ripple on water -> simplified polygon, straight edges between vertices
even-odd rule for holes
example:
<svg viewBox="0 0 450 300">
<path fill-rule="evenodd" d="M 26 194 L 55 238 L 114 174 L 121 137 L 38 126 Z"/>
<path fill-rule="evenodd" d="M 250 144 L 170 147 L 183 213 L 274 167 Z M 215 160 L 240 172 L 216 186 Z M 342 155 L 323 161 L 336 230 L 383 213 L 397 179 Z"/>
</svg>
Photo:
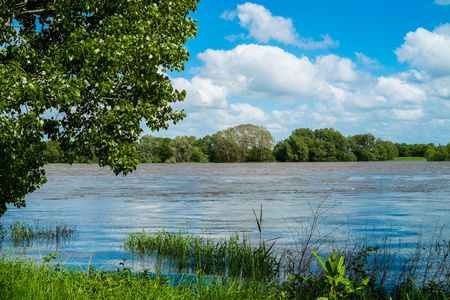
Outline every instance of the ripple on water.
<svg viewBox="0 0 450 300">
<path fill-rule="evenodd" d="M 263 238 L 283 237 L 275 244 L 280 248 L 294 244 L 293 229 L 308 224 L 312 212 L 331 190 L 322 207 L 330 210 L 323 224 L 322 231 L 337 227 L 336 241 L 347 241 L 349 234 L 376 235 L 391 234 L 413 244 L 420 232 L 425 236 L 431 235 L 436 227 L 436 223 L 445 224 L 450 222 L 450 184 L 450 164 L 429 164 L 425 162 L 384 162 L 362 163 L 354 162 L 349 163 L 279 163 L 257 164 L 174 164 L 140 165 L 137 170 L 126 177 L 117 177 L 107 168 L 101 168 L 95 165 L 55 165 L 53 169 L 46 167 L 48 183 L 34 193 L 27 196 L 27 207 L 19 210 L 11 206 L 2 220 L 4 227 L 17 220 L 38 221 L 41 226 L 46 226 L 62 219 L 68 226 L 76 226 L 79 235 L 66 244 L 49 244 L 15 245 L 8 239 L 0 243 L 2 252 L 25 253 L 29 256 L 39 258 L 50 252 L 62 251 L 73 259 L 86 260 L 94 265 L 115 268 L 126 255 L 120 247 L 127 233 L 144 229 L 149 232 L 155 232 L 159 229 L 176 230 L 181 226 L 195 233 L 209 232 L 214 235 L 227 236 L 236 231 L 247 234 L 258 240 L 259 234 L 253 210 L 258 214 L 262 204 L 263 212 Z M 132 261 L 138 267 L 139 262 Z"/>
</svg>

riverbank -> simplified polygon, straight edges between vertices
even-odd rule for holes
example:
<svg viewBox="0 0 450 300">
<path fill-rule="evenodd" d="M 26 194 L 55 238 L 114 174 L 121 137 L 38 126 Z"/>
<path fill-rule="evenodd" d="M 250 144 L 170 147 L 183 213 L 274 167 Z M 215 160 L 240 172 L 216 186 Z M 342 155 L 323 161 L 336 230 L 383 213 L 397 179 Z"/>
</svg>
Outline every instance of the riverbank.
<svg viewBox="0 0 450 300">
<path fill-rule="evenodd" d="M 206 284 L 201 277 L 196 278 L 188 277 L 181 277 L 177 280 L 160 275 L 151 275 L 144 273 L 131 274 L 126 268 L 111 272 L 104 272 L 100 270 L 96 270 L 92 267 L 87 270 L 62 268 L 47 263 L 39 264 L 26 260 L 7 260 L 3 256 L 0 260 L 0 299 L 20 299 L 24 300 L 53 299 L 133 299 L 280 299 L 280 293 L 266 288 L 270 285 L 263 285 L 256 282 L 250 282 L 235 280 L 224 282 L 219 279 L 211 280 Z"/>
<path fill-rule="evenodd" d="M 397 157 L 392 160 L 389 161 L 427 161 L 427 158 L 425 157 Z"/>
<path fill-rule="evenodd" d="M 315 285 L 313 281 L 304 281 L 302 285 L 296 287 L 291 280 L 283 283 L 269 282 L 261 282 L 239 278 L 224 279 L 202 275 L 192 276 L 170 277 L 162 275 L 148 274 L 144 272 L 132 273 L 123 266 L 115 271 L 107 272 L 90 267 L 86 271 L 79 268 L 66 268 L 58 264 L 54 265 L 50 263 L 53 257 L 44 257 L 41 264 L 28 260 L 8 259 L 0 255 L 0 298 L 10 300 L 19 299 L 23 300 L 56 299 L 194 299 L 315 299 L 321 296 L 326 296 L 330 297 L 334 287 L 328 283 L 320 287 L 325 282 L 324 278 Z M 353 285 L 345 278 L 335 272 L 334 277 L 340 282 L 335 291 L 338 299 L 342 299 L 346 294 L 346 299 L 448 299 L 450 292 L 448 283 L 430 281 L 426 286 L 420 287 L 412 280 L 406 280 L 395 284 L 396 290 L 389 290 L 382 286 L 369 286 L 362 288 L 356 293 L 354 289 L 357 285 Z M 352 289 L 343 288 L 351 285 Z"/>
</svg>

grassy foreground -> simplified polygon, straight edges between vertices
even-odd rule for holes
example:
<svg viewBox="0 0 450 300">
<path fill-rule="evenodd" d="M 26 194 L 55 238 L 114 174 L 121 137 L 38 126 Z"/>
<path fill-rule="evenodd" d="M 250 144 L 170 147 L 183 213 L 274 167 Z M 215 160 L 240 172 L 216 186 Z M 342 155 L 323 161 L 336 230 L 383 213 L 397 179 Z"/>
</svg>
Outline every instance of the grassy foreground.
<svg viewBox="0 0 450 300">
<path fill-rule="evenodd" d="M 112 272 L 105 272 L 101 270 L 59 269 L 50 264 L 38 264 L 34 262 L 6 259 L 3 255 L 0 259 L 0 299 L 28 299 L 32 300 L 41 299 L 168 299 L 281 299 L 281 294 L 275 289 L 271 289 L 269 285 L 259 283 L 255 281 L 233 280 L 224 281 L 201 276 L 196 279 L 192 277 L 181 277 L 181 279 L 175 279 L 159 275 L 150 276 L 144 273 L 133 274 L 126 270 L 119 270 Z"/>
<path fill-rule="evenodd" d="M 87 270 L 63 268 L 50 264 L 47 259 L 41 264 L 27 260 L 10 259 L 0 254 L 0 299 L 28 299 L 32 300 L 45 299 L 187 299 L 314 299 L 322 300 L 335 299 L 449 299 L 448 286 L 436 285 L 419 288 L 413 281 L 402 283 L 399 291 L 390 295 L 382 288 L 365 290 L 361 289 L 359 293 L 349 292 L 344 288 L 345 282 L 340 282 L 341 288 L 333 290 L 333 284 L 323 285 L 328 279 L 310 283 L 314 284 L 316 289 L 322 289 L 323 293 L 319 295 L 311 291 L 307 284 L 303 286 L 304 291 L 296 294 L 288 283 L 280 284 L 233 278 L 225 280 L 215 277 L 209 277 L 200 275 L 174 278 L 161 275 L 151 275 L 144 273 L 132 273 L 126 269 L 107 272 L 93 268 Z M 335 268 L 333 262 L 327 259 L 326 267 Z M 336 275 L 329 269 L 331 277 L 335 278 L 340 268 L 336 268 Z"/>
</svg>

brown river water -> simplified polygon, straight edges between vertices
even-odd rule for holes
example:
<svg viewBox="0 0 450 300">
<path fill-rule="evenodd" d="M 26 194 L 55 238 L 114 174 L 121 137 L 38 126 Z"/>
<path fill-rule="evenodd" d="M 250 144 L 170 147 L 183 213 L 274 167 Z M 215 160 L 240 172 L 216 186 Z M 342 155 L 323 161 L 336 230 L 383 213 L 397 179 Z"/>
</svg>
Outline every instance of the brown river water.
<svg viewBox="0 0 450 300">
<path fill-rule="evenodd" d="M 420 234 L 424 237 L 431 236 L 436 229 L 446 224 L 450 225 L 450 162 L 431 162 L 416 162 L 278 163 L 214 164 L 157 164 L 139 165 L 137 170 L 126 177 L 116 176 L 107 168 L 101 168 L 96 165 L 62 165 L 46 166 L 48 181 L 42 188 L 26 197 L 27 207 L 19 209 L 11 206 L 0 220 L 4 227 L 15 221 L 25 221 L 33 226 L 35 221 L 42 227 L 62 222 L 70 226 L 75 226 L 78 234 L 69 241 L 56 243 L 39 242 L 19 243 L 6 239 L 0 242 L 0 251 L 15 256 L 20 255 L 37 259 L 57 251 L 64 263 L 84 266 L 89 264 L 110 269 L 117 267 L 123 258 L 132 259 L 121 246 L 127 233 L 144 230 L 151 233 L 161 229 L 175 232 L 178 228 L 187 229 L 193 233 L 206 233 L 219 236 L 228 236 L 236 232 L 248 234 L 252 240 L 259 240 L 259 234 L 253 210 L 258 214 L 263 207 L 262 236 L 266 239 L 279 237 L 276 244 L 280 249 L 289 248 L 295 243 L 294 228 L 306 220 L 310 220 L 313 211 L 323 199 L 322 211 L 330 208 L 319 228 L 322 232 L 336 227 L 334 242 L 341 243 L 347 241 L 349 236 L 382 235 L 388 234 L 395 239 L 399 238 L 406 244 L 415 242 Z M 443 226 L 443 234 L 448 236 L 448 226 Z M 135 260 L 132 265 L 137 268 L 143 267 Z"/>
</svg>

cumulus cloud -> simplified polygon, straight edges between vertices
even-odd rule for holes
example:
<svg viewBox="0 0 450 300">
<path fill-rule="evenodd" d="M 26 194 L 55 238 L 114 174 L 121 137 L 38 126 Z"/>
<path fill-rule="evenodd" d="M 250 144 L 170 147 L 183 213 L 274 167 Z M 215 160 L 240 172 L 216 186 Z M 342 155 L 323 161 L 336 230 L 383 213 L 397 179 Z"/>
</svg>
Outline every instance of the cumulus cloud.
<svg viewBox="0 0 450 300">
<path fill-rule="evenodd" d="M 185 101 L 177 104 L 176 109 L 184 109 L 188 116 L 181 124 L 170 128 L 178 135 L 189 135 L 193 128 L 196 135 L 200 137 L 240 124 L 250 123 L 267 127 L 278 140 L 287 138 L 293 129 L 302 127 L 317 128 L 331 127 L 340 131 L 345 135 L 368 132 L 386 138 L 395 137 L 395 141 L 407 141 L 404 137 L 404 132 L 413 132 L 419 125 L 422 129 L 420 135 L 442 129 L 443 124 L 449 124 L 448 112 L 450 108 L 450 76 L 435 76 L 427 70 L 410 70 L 400 73 L 377 77 L 358 70 L 355 62 L 350 59 L 332 54 L 309 58 L 305 56 L 296 56 L 278 47 L 252 44 L 238 46 L 230 50 L 207 50 L 197 56 L 202 62 L 191 79 L 173 78 L 174 86 L 179 89 L 186 89 L 188 95 Z M 356 54 L 359 64 L 365 59 L 368 65 L 377 63 L 362 54 Z M 442 26 L 429 34 L 444 35 L 450 27 Z M 415 137 L 418 142 L 421 137 L 418 133 Z M 386 137 L 380 134 L 391 134 Z"/>
<path fill-rule="evenodd" d="M 316 60 L 316 65 L 320 74 L 322 78 L 324 78 L 328 81 L 333 83 L 340 82 L 352 82 L 357 81 L 359 77 L 357 72 L 355 70 L 355 65 L 350 59 L 346 58 L 342 58 L 333 54 L 325 56 L 319 56 Z"/>
<path fill-rule="evenodd" d="M 445 76 L 447 77 L 441 77 L 434 80 L 428 83 L 425 87 L 429 89 L 428 94 L 441 98 L 443 98 L 450 99 L 450 76 Z"/>
<path fill-rule="evenodd" d="M 271 12 L 263 6 L 256 4 L 247 2 L 246 4 L 238 5 L 236 10 L 231 12 L 224 12 L 221 17 L 228 20 L 233 20 L 237 17 L 239 20 L 241 27 L 247 29 L 249 32 L 249 36 L 262 43 L 267 43 L 271 40 L 290 45 L 294 45 L 300 48 L 309 49 L 313 49 L 333 47 L 337 47 L 338 43 L 334 41 L 327 35 L 322 35 L 322 41 L 315 41 L 311 38 L 302 38 L 296 31 L 292 19 L 279 16 L 273 16 Z M 235 35 L 228 38 L 235 39 L 239 37 Z"/>
<path fill-rule="evenodd" d="M 399 61 L 408 63 L 412 66 L 438 76 L 450 75 L 450 24 L 444 24 L 437 28 L 431 32 L 423 28 L 418 28 L 416 31 L 407 33 L 404 44 L 397 48 L 395 52 Z"/>
<path fill-rule="evenodd" d="M 211 79 L 195 77 L 190 81 L 183 78 L 178 78 L 172 79 L 175 88 L 187 91 L 187 97 L 184 102 L 189 105 L 196 106 L 215 108 L 224 108 L 227 106 L 227 102 L 226 98 L 228 94 L 226 87 L 220 86 L 213 84 Z"/>
<path fill-rule="evenodd" d="M 218 109 L 210 110 L 206 111 L 201 109 L 195 113 L 197 117 L 197 121 L 201 121 L 201 125 L 205 122 L 202 120 L 212 120 L 209 125 L 202 129 L 202 131 L 206 129 L 212 131 L 208 135 L 217 131 L 241 124 L 245 124 L 249 123 L 254 124 L 264 124 L 264 122 L 268 120 L 268 114 L 266 113 L 260 108 L 251 105 L 247 103 L 237 103 L 235 104 L 231 104 L 227 107 L 223 109 Z M 215 116 L 212 119 L 211 116 Z"/>
<path fill-rule="evenodd" d="M 328 82 L 322 76 L 321 69 L 306 57 L 297 57 L 277 47 L 251 44 L 252 45 L 240 45 L 230 51 L 216 50 L 208 50 L 198 56 L 205 63 L 200 76 L 212 79 L 215 85 L 226 86 L 229 92 L 253 99 L 283 99 L 288 102 L 299 98 L 324 99 L 332 96 Z M 340 79 L 344 78 L 346 74 L 337 68 L 336 78 Z M 321 65 L 327 65 L 325 61 Z"/>
<path fill-rule="evenodd" d="M 400 104 L 405 105 L 414 105 L 419 104 L 425 100 L 426 96 L 424 91 L 419 87 L 404 82 L 397 78 L 393 77 L 381 77 L 378 79 L 378 83 L 375 88 L 377 92 L 380 96 L 385 98 L 391 105 L 396 105 Z"/>
<path fill-rule="evenodd" d="M 267 118 L 265 112 L 261 109 L 259 108 L 246 103 L 239 103 L 235 104 L 231 104 L 230 107 L 230 114 L 233 115 L 234 119 L 239 119 L 238 124 L 244 123 L 249 121 L 252 122 L 256 122 L 265 121 Z"/>
<path fill-rule="evenodd" d="M 424 115 L 424 111 L 421 109 L 412 110 L 392 109 L 392 113 L 394 114 L 394 118 L 398 119 L 399 120 L 406 120 L 411 121 L 419 119 L 423 117 Z"/>
</svg>

